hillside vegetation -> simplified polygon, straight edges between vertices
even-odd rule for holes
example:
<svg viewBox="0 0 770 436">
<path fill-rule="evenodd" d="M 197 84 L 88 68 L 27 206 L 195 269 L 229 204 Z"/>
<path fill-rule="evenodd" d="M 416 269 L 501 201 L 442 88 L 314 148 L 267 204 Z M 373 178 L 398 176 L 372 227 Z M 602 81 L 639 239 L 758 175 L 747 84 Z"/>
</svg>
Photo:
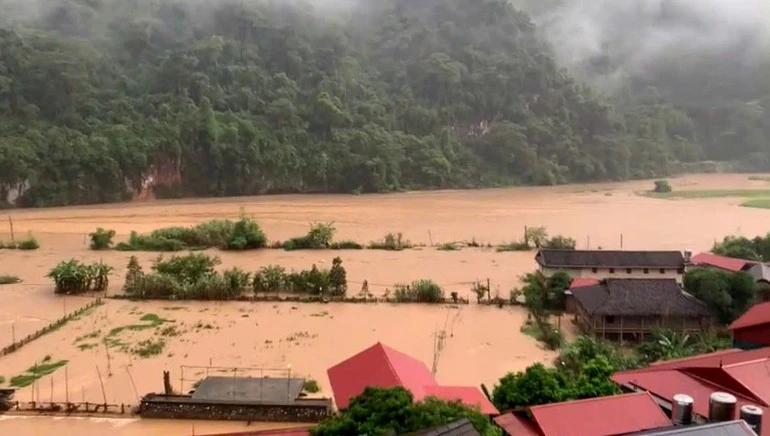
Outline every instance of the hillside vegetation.
<svg viewBox="0 0 770 436">
<path fill-rule="evenodd" d="M 547 184 L 660 176 L 702 159 L 738 160 L 757 152 L 766 159 L 770 126 L 762 101 L 708 125 L 728 136 L 723 145 L 704 149 L 698 142 L 698 130 L 687 111 L 650 99 L 616 107 L 575 80 L 560 66 L 528 16 L 503 0 L 363 0 L 334 3 L 303 4 L 297 1 L 95 0 L 0 0 L 0 201 L 25 207 L 118 201 L 149 193 L 159 197 L 244 195 L 285 192 L 366 192 L 511 184 Z"/>
</svg>

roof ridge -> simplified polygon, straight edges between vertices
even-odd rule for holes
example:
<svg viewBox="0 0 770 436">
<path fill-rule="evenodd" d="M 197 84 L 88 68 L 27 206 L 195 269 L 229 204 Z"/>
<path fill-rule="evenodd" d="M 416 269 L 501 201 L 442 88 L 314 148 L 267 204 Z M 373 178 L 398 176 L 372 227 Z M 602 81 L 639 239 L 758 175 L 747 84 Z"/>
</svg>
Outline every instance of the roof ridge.
<svg viewBox="0 0 770 436">
<path fill-rule="evenodd" d="M 403 386 L 403 381 L 393 366 L 391 359 L 388 353 L 389 350 L 396 351 L 396 350 L 384 344 L 380 341 L 379 341 L 373 346 L 378 348 L 382 353 L 384 355 L 385 359 L 384 359 L 390 372 L 399 383 Z"/>
<path fill-rule="evenodd" d="M 676 371 L 685 372 L 687 376 L 696 379 L 701 382 L 719 388 L 721 392 L 726 392 L 750 402 L 759 402 L 767 407 L 767 402 L 763 400 L 751 389 L 736 379 L 730 374 L 728 372 L 724 371 L 722 367 L 716 368 L 706 368 L 709 369 L 718 369 L 720 370 L 735 383 L 745 389 L 752 394 L 753 398 L 747 396 L 727 387 L 684 370 L 692 368 L 683 368 Z M 699 369 L 698 367 L 693 369 Z"/>
<path fill-rule="evenodd" d="M 644 395 L 649 396 L 652 400 L 652 397 L 649 392 L 645 391 L 639 391 L 641 392 L 623 393 L 614 395 L 597 397 L 584 399 L 580 399 L 546 404 L 532 406 L 528 409 L 543 409 L 553 407 L 562 406 L 568 404 L 581 403 L 581 404 L 600 401 L 608 401 L 608 400 L 621 397 L 626 398 L 636 396 Z"/>
</svg>

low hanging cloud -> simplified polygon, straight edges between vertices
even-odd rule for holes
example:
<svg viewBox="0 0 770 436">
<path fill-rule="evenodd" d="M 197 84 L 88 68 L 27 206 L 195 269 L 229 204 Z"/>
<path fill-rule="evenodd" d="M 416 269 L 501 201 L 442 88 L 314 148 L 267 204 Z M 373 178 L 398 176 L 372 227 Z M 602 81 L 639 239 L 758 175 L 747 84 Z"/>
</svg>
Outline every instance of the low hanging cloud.
<svg viewBox="0 0 770 436">
<path fill-rule="evenodd" d="M 513 0 L 515 4 L 530 12 L 548 40 L 552 43 L 556 55 L 561 64 L 583 79 L 610 92 L 629 78 L 645 78 L 664 68 L 676 68 L 684 70 L 708 59 L 718 59 L 737 69 L 748 67 L 770 58 L 770 0 L 555 0 L 549 1 Z"/>
</svg>

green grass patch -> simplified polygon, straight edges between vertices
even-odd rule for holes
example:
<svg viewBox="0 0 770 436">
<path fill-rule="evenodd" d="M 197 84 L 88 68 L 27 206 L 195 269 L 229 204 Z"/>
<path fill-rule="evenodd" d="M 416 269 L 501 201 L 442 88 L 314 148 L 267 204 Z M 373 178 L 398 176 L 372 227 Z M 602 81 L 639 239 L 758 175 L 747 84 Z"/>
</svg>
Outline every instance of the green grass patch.
<svg viewBox="0 0 770 436">
<path fill-rule="evenodd" d="M 5 378 L 2 376 L 0 376 L 0 385 L 4 384 L 5 382 Z"/>
<path fill-rule="evenodd" d="M 83 335 L 77 337 L 74 341 L 74 343 L 75 343 L 89 339 L 93 339 L 98 338 L 101 332 L 100 330 L 97 330 L 90 333 Z"/>
<path fill-rule="evenodd" d="M 146 313 L 139 320 L 147 323 L 129 325 L 116 327 L 111 330 L 110 331 L 105 339 L 105 343 L 108 343 L 108 347 L 112 343 L 121 341 L 113 341 L 113 337 L 119 334 L 125 330 L 134 331 L 139 331 L 157 327 L 165 323 L 174 322 L 174 320 L 165 319 L 151 313 Z M 120 345 L 124 345 L 121 342 Z"/>
<path fill-rule="evenodd" d="M 144 358 L 150 357 L 158 355 L 162 353 L 165 346 L 165 341 L 161 339 L 156 340 L 150 339 L 139 342 L 136 347 L 132 348 L 132 353 Z"/>
<path fill-rule="evenodd" d="M 21 282 L 21 281 L 17 276 L 7 275 L 0 275 L 0 285 L 13 284 Z"/>
<path fill-rule="evenodd" d="M 94 343 L 85 343 L 77 345 L 77 348 L 83 351 L 98 347 L 98 344 Z"/>
<path fill-rule="evenodd" d="M 747 178 L 749 179 L 747 180 L 754 181 L 759 181 L 770 182 L 770 176 L 751 176 Z"/>
<path fill-rule="evenodd" d="M 676 199 L 700 199 L 737 197 L 742 198 L 753 198 L 770 197 L 770 189 L 717 189 L 713 190 L 690 190 L 676 191 L 667 193 L 643 192 L 637 194 L 653 198 Z"/>
<path fill-rule="evenodd" d="M 437 247 L 437 250 L 444 251 L 456 251 L 460 250 L 460 246 L 456 243 L 451 242 L 453 243 L 445 243 Z"/>
<path fill-rule="evenodd" d="M 770 209 L 770 198 L 762 198 L 758 199 L 754 199 L 743 202 L 740 206 L 745 207 L 765 209 Z"/>
<path fill-rule="evenodd" d="M 54 372 L 68 363 L 68 360 L 51 361 L 50 356 L 46 356 L 40 364 L 37 364 L 27 369 L 25 373 L 11 378 L 10 381 L 10 386 L 18 388 L 22 388 L 30 385 L 39 379 Z"/>
</svg>

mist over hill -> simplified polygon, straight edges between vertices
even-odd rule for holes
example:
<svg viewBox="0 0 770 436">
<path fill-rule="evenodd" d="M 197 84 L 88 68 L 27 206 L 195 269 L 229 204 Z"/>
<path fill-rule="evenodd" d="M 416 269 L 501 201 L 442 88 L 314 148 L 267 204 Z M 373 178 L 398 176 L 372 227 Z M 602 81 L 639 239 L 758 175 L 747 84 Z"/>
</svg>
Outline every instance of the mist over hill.
<svg viewBox="0 0 770 436">
<path fill-rule="evenodd" d="M 0 200 L 26 207 L 113 201 L 151 195 L 162 197 L 244 195 L 278 192 L 382 192 L 395 190 L 577 182 L 663 176 L 707 160 L 735 161 L 742 169 L 770 169 L 770 73 L 767 8 L 760 0 L 683 2 L 658 0 L 590 1 L 469 0 L 63 0 L 0 0 Z"/>
</svg>

